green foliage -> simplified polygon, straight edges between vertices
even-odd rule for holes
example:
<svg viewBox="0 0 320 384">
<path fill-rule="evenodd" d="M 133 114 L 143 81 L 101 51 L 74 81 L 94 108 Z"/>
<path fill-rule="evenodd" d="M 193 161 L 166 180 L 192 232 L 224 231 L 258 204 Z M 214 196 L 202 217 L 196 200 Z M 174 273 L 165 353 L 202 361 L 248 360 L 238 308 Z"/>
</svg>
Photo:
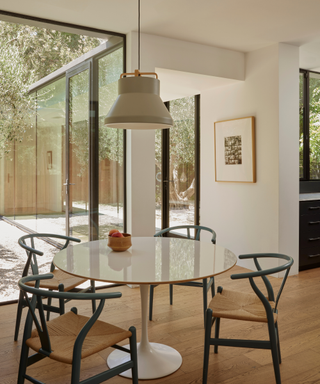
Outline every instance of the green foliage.
<svg viewBox="0 0 320 384">
<path fill-rule="evenodd" d="M 195 155 L 194 151 L 195 147 L 194 122 L 194 97 L 188 97 L 171 101 L 170 102 L 170 113 L 174 121 L 174 125 L 170 130 L 170 157 L 171 163 L 174 158 L 174 161 L 177 166 L 189 164 L 193 164 Z M 155 147 L 156 155 L 156 163 L 160 169 L 161 159 L 161 130 L 156 130 L 156 137 Z"/>
<path fill-rule="evenodd" d="M 309 119 L 309 124 L 310 158 L 310 179 L 320 179 L 320 115 L 320 78 L 314 78 L 310 76 L 310 84 L 309 88 L 310 96 L 310 102 L 309 106 L 310 110 Z"/>
<path fill-rule="evenodd" d="M 28 95 L 28 90 L 30 85 L 97 46 L 101 43 L 100 39 L 36 27 L 0 21 L 0 98 L 1 102 L 0 109 L 0 149 L 9 152 L 10 144 L 13 140 L 21 141 L 28 136 L 28 130 L 33 128 L 35 110 L 35 104 L 32 96 Z"/>
<path fill-rule="evenodd" d="M 194 100 L 193 96 L 170 101 L 170 113 L 174 121 L 174 125 L 170 130 L 170 172 L 169 179 L 174 181 L 170 190 L 170 200 L 178 202 L 187 202 L 194 195 L 194 189 L 193 187 L 194 181 L 192 176 L 188 183 L 182 182 L 186 170 L 192 170 L 187 172 L 189 176 L 193 175 L 193 171 L 195 155 L 195 128 L 194 113 L 195 109 Z M 155 144 L 156 172 L 161 171 L 161 131 L 157 129 Z M 160 204 L 160 184 L 156 184 L 156 201 Z M 186 189 L 183 191 L 180 189 Z"/>
</svg>

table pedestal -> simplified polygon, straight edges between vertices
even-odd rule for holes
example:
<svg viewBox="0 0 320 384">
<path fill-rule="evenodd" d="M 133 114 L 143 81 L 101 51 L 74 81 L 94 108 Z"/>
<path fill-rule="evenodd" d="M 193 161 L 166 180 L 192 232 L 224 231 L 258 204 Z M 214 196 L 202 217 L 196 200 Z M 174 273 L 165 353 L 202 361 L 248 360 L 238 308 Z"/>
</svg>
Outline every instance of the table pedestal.
<svg viewBox="0 0 320 384">
<path fill-rule="evenodd" d="M 176 371 L 182 365 L 182 358 L 179 352 L 173 348 L 162 344 L 154 343 L 150 343 L 148 339 L 148 301 L 149 285 L 143 283 L 140 287 L 142 322 L 142 329 L 141 340 L 137 347 L 138 361 L 138 379 L 154 379 L 166 376 Z M 107 360 L 108 367 L 112 368 L 130 359 L 130 354 L 118 350 L 116 350 L 110 354 Z M 131 370 L 121 373 L 121 376 L 131 378 Z M 129 348 L 129 344 L 124 347 Z"/>
</svg>

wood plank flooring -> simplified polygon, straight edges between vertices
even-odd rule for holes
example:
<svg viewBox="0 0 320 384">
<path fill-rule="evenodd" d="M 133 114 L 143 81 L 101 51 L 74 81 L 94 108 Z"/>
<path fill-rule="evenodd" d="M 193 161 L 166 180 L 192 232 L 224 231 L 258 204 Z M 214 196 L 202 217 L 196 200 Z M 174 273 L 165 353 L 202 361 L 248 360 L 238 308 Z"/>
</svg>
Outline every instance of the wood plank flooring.
<svg viewBox="0 0 320 384">
<path fill-rule="evenodd" d="M 282 384 L 320 384 L 320 268 L 302 272 L 296 276 L 289 277 L 279 305 L 279 324 L 282 359 L 281 370 Z M 197 384 L 202 382 L 203 338 L 202 293 L 198 288 L 174 286 L 174 306 L 169 306 L 169 286 L 159 286 L 155 289 L 154 310 L 154 320 L 149 323 L 149 340 L 166 344 L 178 350 L 184 359 L 181 368 L 173 374 L 161 379 L 140 381 L 145 384 Z M 275 384 L 274 375 L 270 351 L 235 348 L 219 347 L 219 353 L 215 354 L 210 350 L 208 382 L 214 384 Z M 16 384 L 22 336 L 22 326 L 18 342 L 13 341 L 16 310 L 16 305 L 0 306 L 0 384 Z M 125 328 L 136 325 L 139 341 L 141 328 L 139 289 L 125 286 L 107 290 L 123 292 L 122 299 L 107 301 L 101 319 Z M 45 359 L 28 369 L 30 373 L 47 384 L 65 384 L 70 382 L 70 366 L 54 362 L 49 359 Z M 267 337 L 266 325 L 256 323 L 222 320 L 221 325 L 221 337 L 254 338 Z M 106 359 L 111 350 L 107 350 L 83 361 L 81 379 L 105 369 Z M 251 289 L 247 281 L 231 281 L 229 272 L 216 277 L 216 284 L 244 291 Z M 107 382 L 117 384 L 128 384 L 130 380 L 117 376 Z M 79 313 L 90 313 L 91 303 L 78 305 Z M 231 273 L 242 272 L 243 268 L 236 266 Z M 69 307 L 74 306 L 75 302 L 70 302 Z M 278 280 L 273 278 L 276 285 Z"/>
</svg>

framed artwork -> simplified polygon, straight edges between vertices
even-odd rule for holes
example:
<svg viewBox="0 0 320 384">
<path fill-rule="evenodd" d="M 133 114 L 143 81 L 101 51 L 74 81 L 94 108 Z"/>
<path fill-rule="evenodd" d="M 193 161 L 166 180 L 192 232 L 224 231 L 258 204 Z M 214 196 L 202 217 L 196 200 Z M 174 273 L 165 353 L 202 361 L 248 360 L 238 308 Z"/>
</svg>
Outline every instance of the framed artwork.
<svg viewBox="0 0 320 384">
<path fill-rule="evenodd" d="M 256 183 L 255 149 L 255 131 L 254 116 L 236 119 L 214 122 L 215 157 L 215 181 L 220 182 L 231 182 Z"/>
</svg>

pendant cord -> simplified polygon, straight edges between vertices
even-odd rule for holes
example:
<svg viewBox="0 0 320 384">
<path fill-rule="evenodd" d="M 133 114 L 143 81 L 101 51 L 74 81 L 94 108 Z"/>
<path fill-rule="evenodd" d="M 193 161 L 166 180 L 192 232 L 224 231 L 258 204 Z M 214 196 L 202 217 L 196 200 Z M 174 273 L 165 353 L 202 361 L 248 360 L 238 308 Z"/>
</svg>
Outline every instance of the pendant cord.
<svg viewBox="0 0 320 384">
<path fill-rule="evenodd" d="M 141 55 L 140 51 L 141 41 L 140 33 L 141 25 L 141 19 L 140 15 L 141 11 L 140 0 L 138 0 L 138 69 L 140 72 L 140 65 Z"/>
</svg>

